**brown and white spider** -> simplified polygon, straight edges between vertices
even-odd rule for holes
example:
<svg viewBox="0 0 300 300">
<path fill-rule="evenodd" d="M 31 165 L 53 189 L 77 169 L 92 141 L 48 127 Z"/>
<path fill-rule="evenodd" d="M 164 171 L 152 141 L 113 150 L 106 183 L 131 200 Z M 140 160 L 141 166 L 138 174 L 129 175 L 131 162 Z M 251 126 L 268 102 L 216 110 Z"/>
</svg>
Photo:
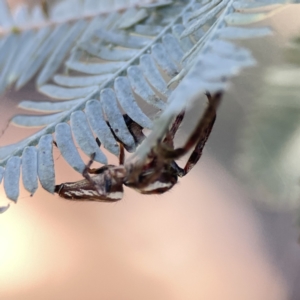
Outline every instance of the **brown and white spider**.
<svg viewBox="0 0 300 300">
<path fill-rule="evenodd" d="M 121 200 L 123 195 L 123 185 L 130 187 L 143 194 L 161 194 L 171 189 L 177 182 L 179 177 L 185 176 L 195 165 L 201 157 L 203 149 L 213 127 L 216 117 L 216 110 L 221 100 L 222 93 L 217 93 L 213 96 L 207 93 L 208 105 L 194 130 L 183 147 L 175 149 L 173 143 L 174 137 L 184 117 L 184 112 L 180 113 L 177 117 L 163 140 L 159 141 L 156 146 L 152 148 L 147 157 L 143 163 L 136 163 L 124 162 L 125 158 L 123 145 L 120 142 L 119 166 L 111 165 L 106 165 L 97 169 L 90 168 L 93 162 L 94 155 L 85 168 L 82 174 L 85 179 L 75 182 L 65 183 L 55 186 L 55 192 L 61 197 L 72 200 L 95 201 L 108 201 L 106 202 Z M 185 154 L 195 146 L 195 147 L 184 168 L 180 168 L 174 161 Z"/>
</svg>

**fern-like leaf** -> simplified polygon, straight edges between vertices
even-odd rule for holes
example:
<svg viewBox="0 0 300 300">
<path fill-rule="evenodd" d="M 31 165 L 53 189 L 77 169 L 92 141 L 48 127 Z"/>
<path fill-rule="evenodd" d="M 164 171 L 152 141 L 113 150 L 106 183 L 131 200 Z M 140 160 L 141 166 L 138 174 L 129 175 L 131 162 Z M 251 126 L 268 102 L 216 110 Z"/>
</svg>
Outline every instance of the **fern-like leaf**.
<svg viewBox="0 0 300 300">
<path fill-rule="evenodd" d="M 36 85 L 39 92 L 60 102 L 51 103 L 48 101 L 36 102 L 30 100 L 22 101 L 20 107 L 35 111 L 56 112 L 55 114 L 35 116 L 27 115 L 13 117 L 12 123 L 24 126 L 45 126 L 41 131 L 18 143 L 0 149 L 1 166 L 6 167 L 4 174 L 5 190 L 8 197 L 15 201 L 18 195 L 17 188 L 11 186 L 19 180 L 20 171 L 11 172 L 12 166 L 19 170 L 21 165 L 15 157 L 22 156 L 22 169 L 38 168 L 37 174 L 43 187 L 53 193 L 54 181 L 54 171 L 52 161 L 52 151 L 51 134 L 54 132 L 58 147 L 66 161 L 78 172 L 82 172 L 84 166 L 72 137 L 87 156 L 95 152 L 97 161 L 106 163 L 106 159 L 93 138 L 95 134 L 105 148 L 117 155 L 116 138 L 123 142 L 127 150 L 134 152 L 137 144 L 122 116 L 124 111 L 134 122 L 145 128 L 153 129 L 150 135 L 136 153 L 142 160 L 156 142 L 158 138 L 162 137 L 174 116 L 206 91 L 214 92 L 226 89 L 230 77 L 236 74 L 241 68 L 254 65 L 255 61 L 248 50 L 237 46 L 230 40 L 258 37 L 271 34 L 270 28 L 246 28 L 237 26 L 252 23 L 267 16 L 274 11 L 260 13 L 275 4 L 268 2 L 263 5 L 256 5 L 257 12 L 248 15 L 247 1 L 241 1 L 239 7 L 234 0 L 211 1 L 207 4 L 195 1 L 178 0 L 160 2 L 105 14 L 94 14 L 88 17 L 78 11 L 70 22 L 69 9 L 60 7 L 61 17 L 59 25 L 55 19 L 47 21 L 52 27 L 30 30 L 12 30 L 12 23 L 7 22 L 1 42 L 0 55 L 1 80 L 0 85 L 2 91 L 15 82 L 16 89 L 22 87 L 37 73 Z M 141 110 L 137 95 L 145 102 L 157 108 L 161 113 L 158 119 L 154 122 Z M 25 64 L 15 65 L 22 53 L 17 46 L 26 41 L 27 57 Z M 31 151 L 27 147 L 37 146 L 37 167 L 27 157 Z M 31 180 L 25 176 L 23 180 L 31 194 L 35 191 L 35 179 Z M 87 0 L 79 2 L 89 10 L 96 1 Z M 44 174 L 44 166 L 47 166 L 50 176 Z M 48 154 L 48 160 L 41 156 L 41 152 Z M 67 7 L 74 1 L 63 1 Z M 63 65 L 64 71 L 57 75 Z M 8 52 L 13 46 L 16 50 Z"/>
</svg>

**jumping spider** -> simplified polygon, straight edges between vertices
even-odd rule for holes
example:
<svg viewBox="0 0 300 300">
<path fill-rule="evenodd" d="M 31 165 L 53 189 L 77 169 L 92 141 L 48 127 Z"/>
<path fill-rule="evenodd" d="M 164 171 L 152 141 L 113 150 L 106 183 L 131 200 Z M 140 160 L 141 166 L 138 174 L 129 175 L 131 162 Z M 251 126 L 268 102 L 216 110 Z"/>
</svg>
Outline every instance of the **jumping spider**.
<svg viewBox="0 0 300 300">
<path fill-rule="evenodd" d="M 55 191 L 59 196 L 67 199 L 89 201 L 108 201 L 106 202 L 121 200 L 123 193 L 123 185 L 130 187 L 143 194 L 160 194 L 169 190 L 177 183 L 178 177 L 183 177 L 192 169 L 201 157 L 203 149 L 213 127 L 216 117 L 216 110 L 221 100 L 222 93 L 217 93 L 213 96 L 207 93 L 208 105 L 194 130 L 183 147 L 175 149 L 173 143 L 174 137 L 184 117 L 184 112 L 180 113 L 177 117 L 163 140 L 158 141 L 157 145 L 151 149 L 145 161 L 141 163 L 136 163 L 124 162 L 125 158 L 123 145 L 120 142 L 119 166 L 111 165 L 106 165 L 97 169 L 90 169 L 93 162 L 94 154 L 82 173 L 84 179 L 76 182 L 66 183 L 56 185 Z M 194 145 L 195 147 L 184 168 L 180 168 L 175 161 L 187 153 Z"/>
</svg>

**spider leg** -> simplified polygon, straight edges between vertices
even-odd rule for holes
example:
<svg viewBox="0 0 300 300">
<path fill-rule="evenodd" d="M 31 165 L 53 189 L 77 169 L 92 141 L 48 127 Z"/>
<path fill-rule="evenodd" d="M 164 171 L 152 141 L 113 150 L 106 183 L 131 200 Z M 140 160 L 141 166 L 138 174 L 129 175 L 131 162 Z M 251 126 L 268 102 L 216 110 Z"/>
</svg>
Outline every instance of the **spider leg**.
<svg viewBox="0 0 300 300">
<path fill-rule="evenodd" d="M 86 169 L 89 164 L 89 166 L 87 170 L 88 173 L 91 174 L 97 174 L 98 172 L 96 171 L 100 170 L 95 168 L 91 169 L 90 167 L 92 164 L 94 160 L 95 154 L 94 152 L 91 156 L 91 158 L 88 164 L 85 169 Z M 95 140 L 99 148 L 100 148 L 101 144 L 101 143 L 98 137 L 97 136 Z M 83 173 L 85 171 L 84 169 Z M 85 177 L 84 174 L 83 176 Z"/>
<path fill-rule="evenodd" d="M 216 112 L 214 117 L 212 117 L 211 121 L 207 123 L 207 125 L 201 133 L 203 133 L 201 136 L 188 160 L 184 168 L 180 168 L 174 161 L 172 166 L 173 168 L 176 172 L 178 176 L 182 177 L 189 173 L 190 171 L 196 164 L 201 157 L 202 155 L 203 149 L 208 139 L 214 125 L 216 117 Z M 206 93 L 207 97 L 210 102 L 214 100 L 211 95 L 210 93 Z M 216 97 L 220 97 L 222 95 L 215 95 Z M 219 99 L 216 100 L 219 101 Z"/>
<path fill-rule="evenodd" d="M 109 166 L 104 166 L 100 168 L 90 168 L 93 162 L 95 157 L 95 153 L 94 152 L 91 156 L 91 158 L 87 165 L 85 167 L 82 174 L 85 179 L 90 180 L 90 175 L 88 174 L 99 174 L 104 172 L 108 167 Z M 119 165 L 124 165 L 125 158 L 124 145 L 121 143 L 119 143 L 120 150 L 119 157 Z M 96 140 L 97 142 L 97 139 Z"/>
<path fill-rule="evenodd" d="M 178 176 L 183 176 L 187 174 L 197 162 L 200 158 L 204 147 L 207 140 L 210 134 L 216 118 L 216 109 L 220 102 L 222 97 L 222 93 L 220 92 L 212 96 L 207 92 L 207 96 L 209 103 L 202 117 L 194 130 L 184 146 L 173 150 L 163 144 L 159 145 L 159 146 L 156 150 L 159 156 L 161 156 L 166 159 L 175 160 L 179 158 L 185 154 L 196 144 L 196 146 L 187 163 L 183 170 L 174 162 L 171 166 L 176 170 L 178 170 Z"/>
<path fill-rule="evenodd" d="M 185 166 L 183 169 L 178 166 L 174 160 L 174 165 L 172 165 L 173 169 L 175 169 L 178 176 L 182 177 L 189 173 L 191 169 L 195 166 L 200 158 L 201 158 L 203 149 L 210 134 L 215 121 L 215 118 L 214 118 L 206 129 L 203 133 L 203 134 L 200 138 L 200 139 L 196 145 Z"/>
<path fill-rule="evenodd" d="M 85 167 L 82 173 L 83 177 L 88 180 L 91 181 L 91 178 L 89 174 L 91 173 L 95 173 L 95 170 L 98 170 L 96 169 L 90 169 L 91 166 L 94 161 L 94 160 L 96 153 L 93 153 L 91 156 L 91 157 L 88 163 Z"/>
<path fill-rule="evenodd" d="M 119 151 L 120 149 L 119 154 L 119 165 L 124 165 L 125 159 L 124 145 L 121 143 L 119 143 L 119 149 L 120 147 Z"/>
<path fill-rule="evenodd" d="M 180 124 L 181 124 L 185 114 L 185 111 L 182 111 L 175 119 L 175 120 L 172 125 L 170 129 L 167 133 L 165 138 L 164 139 L 163 143 L 166 145 L 171 146 L 169 147 L 174 148 L 174 143 L 173 145 L 174 138 L 176 133 L 179 128 Z"/>
<path fill-rule="evenodd" d="M 215 116 L 208 125 L 203 132 L 203 134 L 200 138 L 200 139 L 196 145 L 196 146 L 188 160 L 184 168 L 184 173 L 182 176 L 186 175 L 196 164 L 201 157 L 202 155 L 203 149 L 209 137 L 212 130 L 213 126 L 215 122 L 216 116 Z"/>
</svg>

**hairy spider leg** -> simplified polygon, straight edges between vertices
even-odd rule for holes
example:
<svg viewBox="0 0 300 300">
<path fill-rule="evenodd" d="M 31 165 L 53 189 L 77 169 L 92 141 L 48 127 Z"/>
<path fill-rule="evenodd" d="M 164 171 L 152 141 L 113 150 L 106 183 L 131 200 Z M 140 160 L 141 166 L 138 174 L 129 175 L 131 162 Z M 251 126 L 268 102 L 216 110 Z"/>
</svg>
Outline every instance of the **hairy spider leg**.
<svg viewBox="0 0 300 300">
<path fill-rule="evenodd" d="M 182 177 L 189 173 L 191 169 L 195 166 L 202 155 L 203 149 L 209 137 L 216 119 L 216 114 L 207 125 L 207 126 L 203 131 L 201 134 L 200 139 L 196 145 L 196 146 L 189 158 L 182 172 L 178 173 L 178 176 Z"/>
<path fill-rule="evenodd" d="M 178 166 L 174 160 L 171 164 L 175 172 L 176 170 L 178 176 L 183 177 L 193 168 L 200 158 L 202 154 L 203 149 L 208 139 L 216 119 L 216 110 L 220 102 L 222 97 L 222 93 L 220 92 L 212 96 L 208 93 L 206 94 L 208 99 L 209 103 L 202 117 L 191 135 L 183 147 L 172 150 L 168 148 L 163 144 L 158 147 L 158 154 L 165 158 L 175 160 L 179 158 L 185 154 L 196 144 L 196 145 L 185 166 L 183 169 Z"/>
<path fill-rule="evenodd" d="M 89 162 L 86 165 L 82 173 L 83 177 L 88 180 L 91 181 L 91 178 L 89 174 L 97 174 L 97 171 L 100 169 L 92 169 L 90 168 L 94 161 L 94 160 L 96 153 L 93 153 L 90 158 Z"/>
<path fill-rule="evenodd" d="M 119 143 L 119 165 L 124 165 L 125 160 L 125 156 L 124 147 L 123 143 Z"/>
<path fill-rule="evenodd" d="M 164 137 L 163 143 L 167 145 L 173 149 L 174 149 L 174 139 L 175 135 L 181 124 L 185 114 L 185 111 L 182 111 L 175 119 L 175 120 L 172 125 L 170 129 L 167 133 L 165 139 Z"/>
<path fill-rule="evenodd" d="M 82 174 L 84 178 L 85 178 L 90 181 L 90 175 L 88 174 L 98 174 L 103 173 L 103 171 L 107 170 L 107 169 L 109 165 L 98 168 L 90 168 L 94 161 L 95 155 L 97 154 L 93 153 L 90 158 L 89 162 L 88 163 L 85 167 Z M 124 147 L 123 143 L 119 143 L 120 150 L 119 155 L 119 165 L 124 165 L 125 157 Z"/>
</svg>

